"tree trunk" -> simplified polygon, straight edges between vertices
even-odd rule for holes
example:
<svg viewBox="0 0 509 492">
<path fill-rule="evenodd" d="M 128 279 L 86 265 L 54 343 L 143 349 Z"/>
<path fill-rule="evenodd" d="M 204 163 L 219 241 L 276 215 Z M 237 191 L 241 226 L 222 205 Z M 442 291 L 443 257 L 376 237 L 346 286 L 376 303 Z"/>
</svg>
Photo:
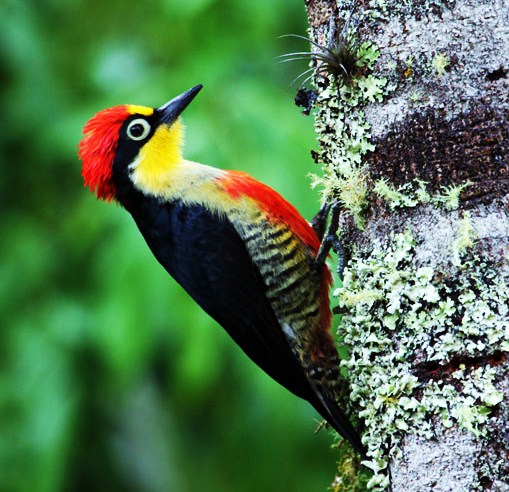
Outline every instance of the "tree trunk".
<svg viewBox="0 0 509 492">
<path fill-rule="evenodd" d="M 352 13 L 353 2 L 342 0 L 305 0 L 310 26 L 312 49 L 311 65 L 315 70 L 315 93 L 299 90 L 299 100 L 313 101 L 319 148 L 313 154 L 322 171 L 314 182 L 321 186 L 324 201 L 341 203 L 339 230 L 347 260 L 342 287 L 336 291 L 341 317 L 339 335 L 349 354 L 343 363 L 348 370 L 350 413 L 357 415 L 369 453 L 364 467 L 372 470 L 367 488 L 377 490 L 427 491 L 509 490 L 509 123 L 509 1 L 468 0 L 437 1 L 360 0 Z M 343 475 L 345 467 L 341 465 L 334 484 L 336 490 L 348 490 Z"/>
</svg>

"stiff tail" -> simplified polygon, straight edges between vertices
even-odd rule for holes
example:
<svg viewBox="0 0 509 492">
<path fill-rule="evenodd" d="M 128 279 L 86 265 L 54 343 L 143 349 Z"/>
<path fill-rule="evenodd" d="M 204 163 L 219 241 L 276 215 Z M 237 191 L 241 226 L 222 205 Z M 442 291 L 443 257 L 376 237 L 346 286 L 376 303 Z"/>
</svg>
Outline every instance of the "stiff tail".
<svg viewBox="0 0 509 492">
<path fill-rule="evenodd" d="M 331 398 L 317 391 L 315 399 L 309 401 L 318 412 L 337 432 L 351 444 L 354 449 L 364 457 L 366 457 L 366 451 L 361 441 L 360 436 L 336 402 Z"/>
</svg>

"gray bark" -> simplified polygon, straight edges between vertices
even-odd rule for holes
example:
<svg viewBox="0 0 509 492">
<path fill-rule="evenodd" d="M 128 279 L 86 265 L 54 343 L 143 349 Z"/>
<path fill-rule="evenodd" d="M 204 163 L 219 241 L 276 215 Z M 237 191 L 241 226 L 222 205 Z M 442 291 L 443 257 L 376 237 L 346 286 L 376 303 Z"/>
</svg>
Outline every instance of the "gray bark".
<svg viewBox="0 0 509 492">
<path fill-rule="evenodd" d="M 352 16 L 356 39 L 378 46 L 380 56 L 372 68 L 361 68 L 351 82 L 342 82 L 323 69 L 314 79 L 318 99 L 315 110 L 319 147 L 314 155 L 323 172 L 324 200 L 343 203 L 339 229 L 348 257 L 344 288 L 338 293 L 343 325 L 338 330 L 350 352 L 349 362 L 352 416 L 360 413 L 371 462 L 366 465 L 377 469 L 369 487 L 375 490 L 418 491 L 509 490 L 509 316 L 508 312 L 509 270 L 509 4 L 508 0 L 402 1 L 361 0 Z M 305 0 L 312 41 L 328 45 L 335 27 L 340 29 L 350 15 L 351 3 L 343 0 Z M 356 83 L 370 73 L 383 83 L 383 95 L 350 104 L 341 102 L 340 86 Z M 340 143 L 355 134 L 352 122 L 367 124 L 370 148 L 355 155 Z M 355 206 L 343 188 L 355 178 L 356 190 L 364 189 L 361 205 Z M 395 246 L 396 238 L 407 234 L 407 246 Z M 388 266 L 389 255 L 402 257 Z M 448 315 L 440 310 L 447 302 L 450 307 Z M 459 193 L 457 204 L 452 195 Z"/>
</svg>

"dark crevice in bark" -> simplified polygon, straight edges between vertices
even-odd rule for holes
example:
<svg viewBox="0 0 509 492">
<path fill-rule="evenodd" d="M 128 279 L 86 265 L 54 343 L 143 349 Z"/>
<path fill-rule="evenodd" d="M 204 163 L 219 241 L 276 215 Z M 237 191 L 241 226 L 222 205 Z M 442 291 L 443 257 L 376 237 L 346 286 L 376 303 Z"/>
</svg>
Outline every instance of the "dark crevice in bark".
<svg viewBox="0 0 509 492">
<path fill-rule="evenodd" d="M 486 75 L 486 79 L 489 81 L 497 81 L 501 79 L 506 78 L 509 73 L 509 69 L 504 69 L 502 66 L 498 69 L 490 72 Z"/>
<path fill-rule="evenodd" d="M 431 380 L 448 382 L 454 385 L 457 384 L 461 386 L 461 380 L 454 379 L 452 374 L 464 367 L 464 369 L 467 374 L 480 367 L 491 366 L 497 366 L 504 363 L 507 357 L 505 353 L 501 351 L 496 351 L 490 354 L 482 356 L 478 356 L 458 355 L 453 358 L 446 364 L 441 364 L 436 361 L 427 361 L 417 364 L 412 372 L 421 382 L 427 382 Z"/>
<path fill-rule="evenodd" d="M 394 125 L 383 138 L 375 139 L 376 151 L 368 157 L 372 179 L 386 178 L 396 186 L 402 185 L 416 179 L 426 181 L 430 192 L 439 191 L 441 187 L 464 183 L 469 180 L 473 183 L 462 193 L 461 200 L 475 200 L 475 202 L 488 203 L 496 196 L 500 197 L 509 193 L 509 127 L 506 123 L 509 118 L 508 114 L 492 108 L 480 106 L 447 122 L 443 113 L 431 110 L 411 115 L 403 125 Z"/>
</svg>

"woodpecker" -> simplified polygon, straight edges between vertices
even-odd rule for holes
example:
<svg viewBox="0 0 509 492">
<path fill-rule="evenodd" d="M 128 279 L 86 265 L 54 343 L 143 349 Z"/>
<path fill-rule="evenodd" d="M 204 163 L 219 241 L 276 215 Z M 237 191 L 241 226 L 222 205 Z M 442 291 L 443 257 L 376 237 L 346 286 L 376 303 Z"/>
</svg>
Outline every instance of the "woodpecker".
<svg viewBox="0 0 509 492">
<path fill-rule="evenodd" d="M 158 108 L 130 105 L 121 105 L 100 111 L 85 124 L 79 148 L 84 184 L 100 199 L 117 202 L 130 213 L 156 259 L 208 314 L 221 325 L 250 358 L 272 378 L 297 396 L 308 401 L 328 423 L 358 451 L 364 453 L 360 437 L 336 401 L 340 384 L 339 359 L 331 333 L 331 312 L 329 303 L 330 273 L 324 262 L 316 263 L 321 241 L 315 231 L 289 202 L 272 189 L 243 172 L 223 170 L 183 159 L 183 126 L 180 115 L 203 87 L 197 85 Z"/>
</svg>

